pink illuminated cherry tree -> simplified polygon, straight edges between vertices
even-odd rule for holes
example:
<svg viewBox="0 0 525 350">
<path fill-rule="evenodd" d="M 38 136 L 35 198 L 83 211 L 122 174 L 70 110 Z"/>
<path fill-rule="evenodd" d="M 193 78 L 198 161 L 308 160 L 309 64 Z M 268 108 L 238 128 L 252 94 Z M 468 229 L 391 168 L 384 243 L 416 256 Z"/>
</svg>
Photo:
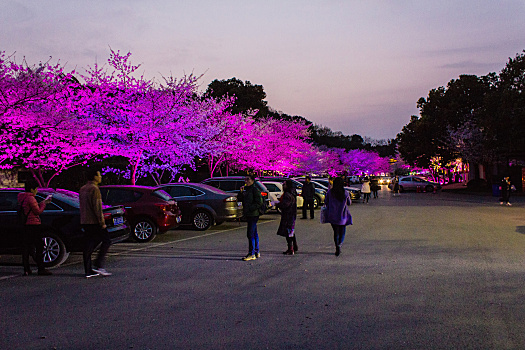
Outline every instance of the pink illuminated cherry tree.
<svg viewBox="0 0 525 350">
<path fill-rule="evenodd" d="M 48 187 L 51 180 L 62 171 L 73 166 L 84 163 L 96 153 L 97 147 L 91 148 L 96 142 L 89 131 L 89 127 L 78 120 L 71 108 L 71 97 L 78 84 L 72 73 L 65 73 L 63 67 L 59 64 L 42 63 L 37 66 L 30 66 L 24 61 L 19 65 L 12 59 L 1 55 L 0 68 L 0 102 L 1 106 L 0 117 L 0 168 L 24 167 L 30 171 L 41 187 Z"/>
</svg>

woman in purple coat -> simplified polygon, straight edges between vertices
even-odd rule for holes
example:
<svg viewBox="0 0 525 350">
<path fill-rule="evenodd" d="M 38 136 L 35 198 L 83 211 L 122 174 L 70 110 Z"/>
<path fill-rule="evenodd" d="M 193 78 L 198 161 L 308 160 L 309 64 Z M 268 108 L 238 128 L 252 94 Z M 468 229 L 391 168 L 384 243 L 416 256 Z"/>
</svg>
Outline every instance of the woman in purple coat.
<svg viewBox="0 0 525 350">
<path fill-rule="evenodd" d="M 349 208 L 351 201 L 349 193 L 344 188 L 343 178 L 338 177 L 334 179 L 332 188 L 327 193 L 325 200 L 325 204 L 327 212 L 326 215 L 326 222 L 330 223 L 334 232 L 334 241 L 336 248 L 335 256 L 339 256 L 341 253 L 341 247 L 345 237 L 346 230 L 346 226 L 352 224 L 352 219 Z"/>
</svg>

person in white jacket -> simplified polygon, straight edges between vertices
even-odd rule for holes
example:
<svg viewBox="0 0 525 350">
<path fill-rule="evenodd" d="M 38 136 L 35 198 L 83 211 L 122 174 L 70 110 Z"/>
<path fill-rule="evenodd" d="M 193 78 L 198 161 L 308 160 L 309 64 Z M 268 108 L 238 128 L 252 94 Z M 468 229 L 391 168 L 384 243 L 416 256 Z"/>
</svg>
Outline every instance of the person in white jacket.
<svg viewBox="0 0 525 350">
<path fill-rule="evenodd" d="M 363 183 L 361 191 L 364 196 L 363 200 L 364 204 L 365 202 L 368 204 L 370 197 L 371 193 L 370 182 L 368 178 L 365 178 Z"/>
</svg>

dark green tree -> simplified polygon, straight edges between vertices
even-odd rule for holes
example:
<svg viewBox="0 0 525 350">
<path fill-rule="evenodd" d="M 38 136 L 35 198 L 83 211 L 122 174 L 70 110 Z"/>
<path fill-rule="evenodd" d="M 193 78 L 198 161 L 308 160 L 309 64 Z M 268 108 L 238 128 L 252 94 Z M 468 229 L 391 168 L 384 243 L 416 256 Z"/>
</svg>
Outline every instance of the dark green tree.
<svg viewBox="0 0 525 350">
<path fill-rule="evenodd" d="M 207 86 L 206 95 L 214 97 L 218 99 L 226 96 L 231 97 L 235 97 L 235 103 L 231 106 L 229 111 L 234 114 L 241 113 L 246 113 L 254 110 L 258 110 L 257 114 L 254 117 L 258 119 L 267 117 L 269 109 L 265 100 L 266 94 L 262 85 L 254 85 L 249 81 L 244 82 L 234 77 L 227 80 L 214 80 Z"/>
</svg>

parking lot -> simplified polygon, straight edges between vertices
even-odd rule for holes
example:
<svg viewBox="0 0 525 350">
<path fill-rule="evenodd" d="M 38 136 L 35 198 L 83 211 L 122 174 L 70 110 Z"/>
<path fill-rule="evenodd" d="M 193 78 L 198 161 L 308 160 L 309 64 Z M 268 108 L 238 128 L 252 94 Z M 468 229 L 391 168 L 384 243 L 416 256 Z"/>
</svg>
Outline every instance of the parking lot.
<svg viewBox="0 0 525 350">
<path fill-rule="evenodd" d="M 393 198 L 390 191 L 382 190 L 379 199 L 372 199 L 368 205 L 357 203 L 351 207 L 355 225 L 349 227 L 341 256 L 335 258 L 330 225 L 320 225 L 318 220 L 297 220 L 298 255 L 282 256 L 286 246 L 283 238 L 276 236 L 279 214 L 266 214 L 259 223 L 262 258 L 249 262 L 240 260 L 247 248 L 244 223 L 226 223 L 203 232 L 180 229 L 171 231 L 149 243 L 121 243 L 111 247 L 106 267 L 114 276 L 84 280 L 80 254 L 72 254 L 67 262 L 48 277 L 21 277 L 20 257 L 0 257 L 1 349 L 261 349 L 525 349 L 525 311 L 523 285 L 525 274 L 525 203 L 517 197 L 512 207 L 502 207 L 491 197 L 460 195 L 448 193 L 405 193 Z"/>
</svg>

